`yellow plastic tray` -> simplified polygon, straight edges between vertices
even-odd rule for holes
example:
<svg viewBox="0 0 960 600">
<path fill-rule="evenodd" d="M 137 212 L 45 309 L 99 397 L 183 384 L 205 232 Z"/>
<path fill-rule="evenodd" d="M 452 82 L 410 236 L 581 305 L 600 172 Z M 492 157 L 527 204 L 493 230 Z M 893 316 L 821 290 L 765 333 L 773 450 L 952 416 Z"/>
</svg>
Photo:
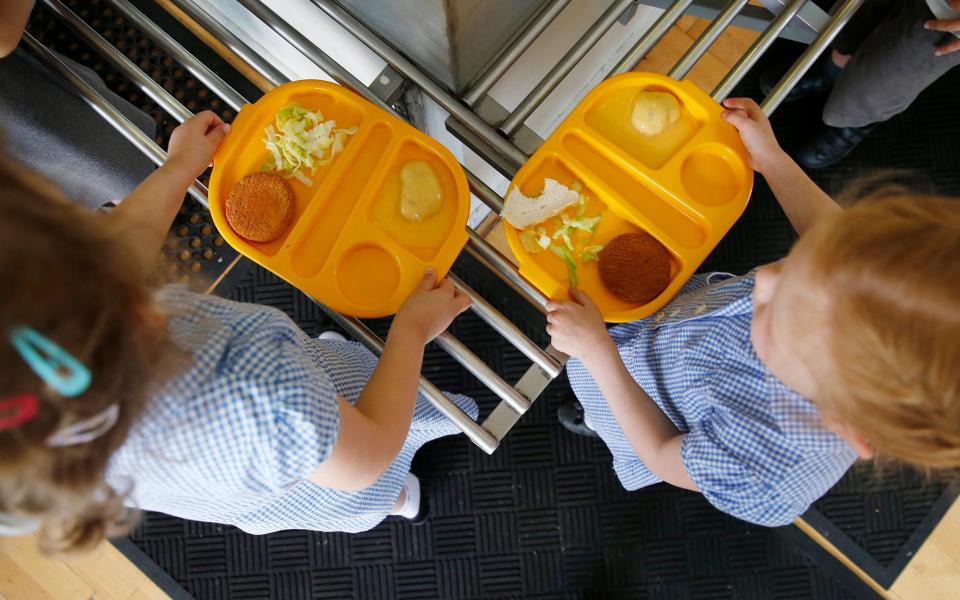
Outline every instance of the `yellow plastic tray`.
<svg viewBox="0 0 960 600">
<path fill-rule="evenodd" d="M 693 84 L 652 73 L 627 73 L 608 80 L 590 92 L 513 178 L 511 186 L 530 196 L 541 193 L 545 177 L 569 186 L 578 180 L 589 199 L 587 216 L 604 213 L 591 244 L 605 244 L 620 233 L 648 231 L 672 253 L 672 279 L 662 294 L 645 305 L 630 304 L 616 297 L 603 286 L 596 262 L 578 263 L 579 288 L 590 295 L 608 322 L 624 322 L 644 318 L 664 306 L 679 290 L 744 211 L 752 190 L 753 172 L 748 166 L 747 153 L 736 130 L 720 118 L 723 108 Z M 527 253 L 518 239 L 519 231 L 504 221 L 507 240 L 520 265 L 520 273 L 552 299 L 568 298 L 568 274 L 563 261 L 551 252 Z M 634 95 L 643 90 L 671 92 L 681 104 L 681 118 L 658 136 L 646 136 L 633 129 L 629 118 Z"/>
<path fill-rule="evenodd" d="M 283 84 L 239 112 L 226 139 L 216 153 L 209 188 L 210 209 L 215 224 L 229 245 L 324 304 L 344 314 L 359 317 L 380 317 L 395 313 L 420 280 L 425 269 L 430 265 L 443 277 L 467 241 L 466 224 L 469 208 L 469 192 L 465 176 L 457 160 L 439 143 L 341 86 L 322 81 L 307 80 Z M 359 127 L 347 140 L 343 151 L 313 177 L 314 185 L 309 188 L 295 179 L 289 180 L 295 193 L 295 221 L 282 238 L 266 243 L 254 243 L 238 236 L 226 222 L 223 203 L 231 187 L 243 176 L 259 171 L 271 156 L 263 144 L 264 131 L 281 107 L 295 102 L 335 120 L 339 128 Z M 400 185 L 399 169 L 409 160 L 425 160 L 433 169 L 443 187 L 444 203 L 441 212 L 416 225 L 403 219 L 399 211 Z"/>
</svg>

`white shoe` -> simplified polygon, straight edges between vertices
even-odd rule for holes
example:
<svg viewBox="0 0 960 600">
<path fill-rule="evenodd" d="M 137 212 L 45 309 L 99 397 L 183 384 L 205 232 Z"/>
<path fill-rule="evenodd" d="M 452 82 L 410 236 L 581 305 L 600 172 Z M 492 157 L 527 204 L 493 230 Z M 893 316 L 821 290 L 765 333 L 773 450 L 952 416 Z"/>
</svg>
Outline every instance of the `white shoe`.
<svg viewBox="0 0 960 600">
<path fill-rule="evenodd" d="M 343 342 L 348 341 L 343 335 L 336 331 L 332 330 L 328 330 L 321 333 L 317 338 L 321 340 L 338 341 Z"/>
</svg>

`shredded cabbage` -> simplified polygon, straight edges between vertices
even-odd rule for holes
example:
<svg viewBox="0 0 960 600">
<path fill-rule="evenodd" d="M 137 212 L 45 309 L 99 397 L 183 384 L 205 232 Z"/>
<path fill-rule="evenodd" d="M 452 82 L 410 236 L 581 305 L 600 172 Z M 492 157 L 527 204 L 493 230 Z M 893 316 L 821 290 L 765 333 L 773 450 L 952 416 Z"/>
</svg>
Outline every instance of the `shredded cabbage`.
<svg viewBox="0 0 960 600">
<path fill-rule="evenodd" d="M 549 249 L 556 255 L 562 259 L 566 265 L 568 272 L 569 283 L 572 288 L 576 288 L 578 285 L 578 280 L 577 267 L 572 252 L 563 246 L 551 245 Z"/>
<path fill-rule="evenodd" d="M 543 249 L 540 245 L 536 234 L 533 229 L 528 228 L 521 231 L 519 235 L 519 239 L 525 251 L 532 254 L 538 253 Z"/>
<path fill-rule="evenodd" d="M 347 136 L 355 134 L 358 128 L 337 128 L 335 120 L 325 120 L 319 111 L 311 111 L 296 103 L 285 106 L 278 111 L 274 123 L 266 127 L 264 141 L 266 148 L 272 153 L 273 163 L 264 164 L 264 170 L 276 170 L 286 177 L 296 179 L 308 187 L 313 185 L 312 178 L 320 167 L 329 164 L 337 154 L 343 150 Z"/>
<path fill-rule="evenodd" d="M 552 219 L 553 232 L 549 234 L 543 225 L 526 228 L 520 231 L 519 239 L 524 250 L 531 254 L 536 254 L 544 250 L 548 250 L 562 260 L 566 266 L 571 287 L 576 288 L 579 282 L 577 259 L 582 263 L 599 261 L 598 254 L 605 246 L 590 243 L 602 218 L 602 212 L 593 217 L 585 217 L 589 199 L 582 191 L 583 185 L 575 181 L 570 187 L 580 194 L 574 216 L 564 213 Z M 562 243 L 553 243 L 557 239 Z"/>
<path fill-rule="evenodd" d="M 581 262 L 599 261 L 598 253 L 605 247 L 602 245 L 588 245 L 582 249 L 579 255 Z"/>
</svg>

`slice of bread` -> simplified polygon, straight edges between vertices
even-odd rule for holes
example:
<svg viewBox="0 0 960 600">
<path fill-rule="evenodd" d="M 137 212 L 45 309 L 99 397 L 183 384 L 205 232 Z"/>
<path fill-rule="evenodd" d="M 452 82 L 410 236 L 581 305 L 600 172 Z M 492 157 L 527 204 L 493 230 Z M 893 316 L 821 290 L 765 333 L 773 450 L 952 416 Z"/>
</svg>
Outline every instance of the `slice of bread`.
<svg viewBox="0 0 960 600">
<path fill-rule="evenodd" d="M 501 217 L 515 228 L 522 229 L 541 222 L 558 215 L 578 201 L 579 196 L 578 192 L 561 184 L 555 180 L 546 177 L 544 181 L 544 191 L 536 197 L 529 197 L 521 193 L 518 188 L 514 187 L 505 199 Z"/>
</svg>

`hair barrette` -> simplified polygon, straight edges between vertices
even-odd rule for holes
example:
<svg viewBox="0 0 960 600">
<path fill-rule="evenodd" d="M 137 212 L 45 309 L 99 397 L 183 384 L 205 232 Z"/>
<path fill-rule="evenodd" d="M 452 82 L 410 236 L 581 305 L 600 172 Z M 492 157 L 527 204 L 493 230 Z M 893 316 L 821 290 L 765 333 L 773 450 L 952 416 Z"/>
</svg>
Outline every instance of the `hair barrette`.
<svg viewBox="0 0 960 600">
<path fill-rule="evenodd" d="M 51 388 L 63 397 L 74 397 L 83 393 L 90 386 L 91 374 L 83 364 L 54 342 L 30 327 L 13 327 L 8 334 L 10 342 L 34 373 L 39 377 Z"/>
<path fill-rule="evenodd" d="M 60 429 L 51 434 L 45 441 L 46 445 L 52 447 L 62 447 L 83 444 L 98 438 L 111 429 L 116 423 L 119 417 L 119 406 L 115 403 L 110 405 L 105 409 L 91 417 L 82 420 Z"/>
<path fill-rule="evenodd" d="M 39 407 L 39 401 L 35 395 L 27 393 L 0 399 L 0 430 L 12 429 L 23 423 L 30 421 L 37 414 Z"/>
</svg>

